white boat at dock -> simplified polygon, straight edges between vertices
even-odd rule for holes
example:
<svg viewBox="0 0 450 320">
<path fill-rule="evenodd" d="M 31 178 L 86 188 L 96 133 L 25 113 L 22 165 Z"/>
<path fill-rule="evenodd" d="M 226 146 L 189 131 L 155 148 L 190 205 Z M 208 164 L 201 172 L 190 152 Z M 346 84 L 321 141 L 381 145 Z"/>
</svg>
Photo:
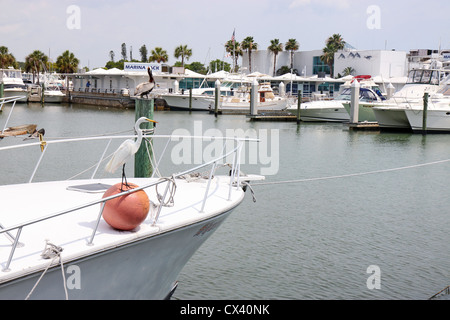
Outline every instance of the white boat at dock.
<svg viewBox="0 0 450 320">
<path fill-rule="evenodd" d="M 65 95 L 60 89 L 60 88 L 57 84 L 53 83 L 49 83 L 44 86 L 45 90 L 44 91 L 44 102 L 55 103 L 60 103 L 62 102 Z"/>
<path fill-rule="evenodd" d="M 27 87 L 24 83 L 22 79 L 22 74 L 21 70 L 15 69 L 11 67 L 6 69 L 0 69 L 0 83 L 3 83 L 3 98 L 20 97 L 27 97 L 28 93 Z M 27 99 L 21 99 L 17 102 L 27 102 Z"/>
<path fill-rule="evenodd" d="M 335 99 L 327 100 L 322 98 L 315 100 L 303 103 L 300 106 L 300 115 L 302 121 L 314 121 L 337 122 L 348 122 L 349 120 L 351 92 L 350 86 L 353 81 L 359 81 L 360 85 L 360 103 L 369 102 L 380 101 L 384 98 L 377 84 L 372 80 L 370 76 L 356 76 L 350 80 L 346 81 L 342 87 L 343 88 L 339 95 Z M 368 120 L 373 118 L 364 108 L 362 111 L 360 106 L 360 119 Z M 293 105 L 288 109 L 292 114 L 296 114 L 298 107 Z"/>
<path fill-rule="evenodd" d="M 258 85 L 258 92 L 256 106 L 258 112 L 285 110 L 291 106 L 291 102 L 288 97 L 280 96 L 274 94 L 273 90 L 268 82 L 263 82 Z M 250 92 L 249 87 L 242 87 L 234 91 L 234 95 L 221 96 L 219 103 L 218 111 L 224 113 L 239 113 L 246 114 L 250 113 Z"/>
<path fill-rule="evenodd" d="M 252 139 L 223 138 L 227 146 L 234 145 L 231 149 L 227 148 L 223 155 L 196 167 L 166 176 L 143 178 L 128 178 L 128 183 L 140 186 L 114 195 L 106 195 L 105 191 L 121 181 L 119 177 L 95 178 L 98 169 L 106 157 L 109 142 L 136 136 L 100 136 L 86 138 L 53 140 L 5 146 L 0 149 L 3 157 L 27 158 L 26 165 L 21 161 L 16 162 L 21 173 L 30 168 L 31 178 L 23 183 L 16 182 L 0 186 L 0 244 L 2 248 L 0 252 L 0 299 L 160 299 L 169 298 L 177 286 L 177 277 L 184 266 L 199 247 L 244 199 L 246 185 L 252 180 L 263 178 L 259 176 L 244 175 L 240 170 L 239 156 L 242 145 Z M 104 209 L 111 200 L 132 198 L 138 195 L 148 199 L 149 212 L 145 220 L 132 230 L 126 231 L 113 228 L 104 218 Z M 71 169 L 70 160 L 78 161 L 96 149 L 100 158 L 95 160 L 90 178 L 73 180 L 57 180 L 49 173 L 50 181 L 34 182 L 37 173 L 51 169 L 54 165 L 61 166 L 61 155 L 58 151 L 60 147 L 64 149 L 64 165 Z M 200 137 L 143 135 L 151 138 L 154 144 L 161 140 L 164 144 L 181 139 L 203 139 Z M 89 144 L 91 151 L 85 154 L 71 157 L 65 153 L 80 144 Z M 47 156 L 56 156 L 56 164 L 44 164 Z M 230 166 L 222 165 L 232 159 Z M 36 160 L 36 165 L 29 163 L 32 159 Z M 222 176 L 219 170 L 225 170 Z"/>
<path fill-rule="evenodd" d="M 441 90 L 429 97 L 426 113 L 425 124 L 424 121 L 424 107 L 422 102 L 411 105 L 409 109 L 405 109 L 405 113 L 412 131 L 416 133 L 434 132 L 435 133 L 450 133 L 450 84 L 446 84 Z"/>
<path fill-rule="evenodd" d="M 398 91 L 389 99 L 379 104 L 375 104 L 372 108 L 377 121 L 381 129 L 398 130 L 412 130 L 405 111 L 422 103 L 424 93 L 426 92 L 432 95 L 440 90 L 443 83 L 447 82 L 450 73 L 450 69 L 445 69 L 441 68 L 437 69 L 426 68 L 411 70 L 409 74 L 408 80 L 404 87 Z"/>
</svg>

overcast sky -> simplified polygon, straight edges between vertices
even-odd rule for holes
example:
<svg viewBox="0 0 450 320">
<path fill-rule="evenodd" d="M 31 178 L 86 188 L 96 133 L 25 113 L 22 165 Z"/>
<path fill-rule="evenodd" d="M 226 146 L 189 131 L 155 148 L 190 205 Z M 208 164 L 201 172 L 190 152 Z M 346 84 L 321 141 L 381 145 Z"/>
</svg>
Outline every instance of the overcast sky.
<svg viewBox="0 0 450 320">
<path fill-rule="evenodd" d="M 282 43 L 293 37 L 300 43 L 300 51 L 322 49 L 327 38 L 335 33 L 341 34 L 345 41 L 358 49 L 390 49 L 402 50 L 434 48 L 450 49 L 450 0 L 380 0 L 229 0 L 225 1 L 207 0 L 88 0 L 0 0 L 0 46 L 5 46 L 21 62 L 34 50 L 40 50 L 54 60 L 65 50 L 72 51 L 81 62 L 81 66 L 87 66 L 91 69 L 104 66 L 112 49 L 115 53 L 116 60 L 120 60 L 121 44 L 126 43 L 128 54 L 132 46 L 133 58 L 140 59 L 139 48 L 145 44 L 149 52 L 156 47 L 162 47 L 169 55 L 169 64 L 175 63 L 174 48 L 180 45 L 186 45 L 193 50 L 193 55 L 188 62 L 198 61 L 205 64 L 214 59 L 220 59 L 231 63 L 231 59 L 225 58 L 224 43 L 230 39 L 234 29 L 237 42 L 252 35 L 260 49 L 266 49 L 272 39 L 278 38 Z"/>
</svg>

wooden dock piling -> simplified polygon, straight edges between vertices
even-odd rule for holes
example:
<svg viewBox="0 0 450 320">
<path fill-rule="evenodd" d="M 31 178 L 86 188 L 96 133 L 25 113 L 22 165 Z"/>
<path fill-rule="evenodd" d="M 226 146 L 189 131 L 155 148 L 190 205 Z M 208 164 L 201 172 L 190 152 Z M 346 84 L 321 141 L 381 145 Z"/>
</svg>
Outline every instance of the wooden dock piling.
<svg viewBox="0 0 450 320">
<path fill-rule="evenodd" d="M 153 151 L 147 141 L 143 140 L 141 146 L 135 155 L 134 176 L 137 177 L 151 177 L 153 170 L 149 156 L 152 157 L 153 155 Z M 137 98 L 135 101 L 135 118 L 136 122 L 140 117 L 146 117 L 153 120 L 154 112 L 154 99 L 149 99 Z M 148 122 L 141 125 L 142 129 L 153 129 L 153 123 Z"/>
</svg>

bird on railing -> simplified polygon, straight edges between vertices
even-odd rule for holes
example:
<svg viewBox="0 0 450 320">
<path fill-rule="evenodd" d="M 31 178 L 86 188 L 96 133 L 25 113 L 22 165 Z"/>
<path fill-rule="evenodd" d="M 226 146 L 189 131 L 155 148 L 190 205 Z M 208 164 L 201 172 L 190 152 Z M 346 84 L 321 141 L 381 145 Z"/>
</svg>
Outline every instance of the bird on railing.
<svg viewBox="0 0 450 320">
<path fill-rule="evenodd" d="M 155 81 L 152 74 L 150 67 L 147 68 L 147 69 L 149 76 L 149 80 L 150 81 L 141 83 L 136 87 L 135 91 L 135 95 L 137 96 L 139 95 L 142 99 L 144 95 L 148 98 L 148 94 L 152 91 L 155 86 Z"/>
<path fill-rule="evenodd" d="M 23 141 L 36 138 L 39 138 L 40 135 L 44 136 L 45 134 L 45 130 L 46 129 L 42 128 L 38 130 L 36 130 L 26 138 L 22 140 L 25 140 Z"/>
<path fill-rule="evenodd" d="M 124 180 L 127 187 L 128 187 L 125 172 L 125 165 L 128 160 L 137 152 L 141 144 L 143 136 L 143 130 L 139 128 L 141 124 L 147 121 L 150 122 L 157 123 L 156 121 L 149 119 L 145 117 L 140 117 L 136 122 L 134 127 L 137 134 L 137 138 L 134 142 L 132 139 L 128 139 L 122 143 L 119 147 L 114 153 L 110 161 L 106 164 L 105 169 L 107 172 L 114 173 L 122 165 L 122 185 L 124 185 Z"/>
</svg>

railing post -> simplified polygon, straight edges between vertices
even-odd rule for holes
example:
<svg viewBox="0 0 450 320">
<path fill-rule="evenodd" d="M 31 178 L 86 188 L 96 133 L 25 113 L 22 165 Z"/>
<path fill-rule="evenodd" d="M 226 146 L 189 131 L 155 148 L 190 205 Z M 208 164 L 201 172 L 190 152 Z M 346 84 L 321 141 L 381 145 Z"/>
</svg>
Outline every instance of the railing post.
<svg viewBox="0 0 450 320">
<path fill-rule="evenodd" d="M 103 201 L 101 207 L 96 223 L 96 225 L 92 233 L 90 240 L 88 241 L 88 245 L 91 246 L 93 245 L 93 240 L 96 232 L 98 228 L 99 223 L 104 209 L 106 202 L 105 200 L 104 203 Z"/>
<path fill-rule="evenodd" d="M 212 178 L 213 175 L 216 167 L 216 162 L 214 162 L 209 176 L 207 187 L 205 192 L 204 199 L 202 205 L 202 207 L 200 211 L 202 214 L 204 211 L 204 209 L 205 205 L 209 190 Z"/>
<path fill-rule="evenodd" d="M 17 246 L 20 235 L 23 227 L 19 227 L 15 238 L 14 241 L 14 243 L 11 249 L 10 255 L 3 271 L 6 272 L 10 271 L 9 267 L 11 263 L 15 250 Z"/>
</svg>

